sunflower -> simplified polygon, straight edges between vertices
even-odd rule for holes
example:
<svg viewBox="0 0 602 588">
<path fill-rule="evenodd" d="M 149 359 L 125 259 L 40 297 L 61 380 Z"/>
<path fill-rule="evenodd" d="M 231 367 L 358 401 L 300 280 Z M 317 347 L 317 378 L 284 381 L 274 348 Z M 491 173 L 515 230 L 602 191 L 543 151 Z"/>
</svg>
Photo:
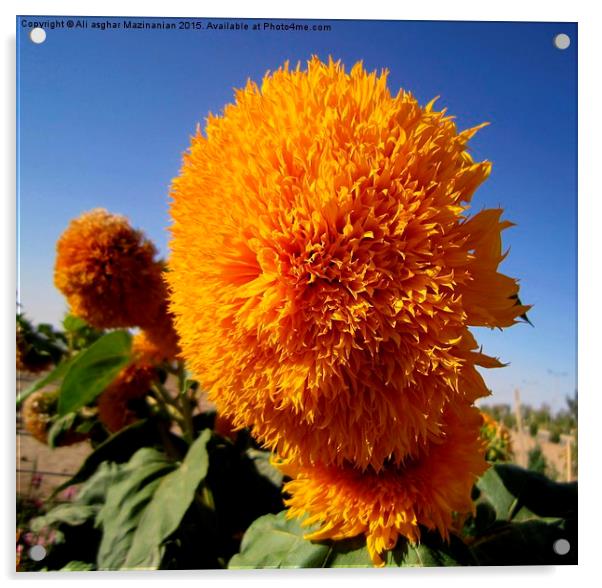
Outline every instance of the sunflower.
<svg viewBox="0 0 602 588">
<path fill-rule="evenodd" d="M 162 300 L 163 285 L 162 276 L 163 265 L 154 259 L 156 252 L 154 245 L 139 231 L 133 229 L 125 217 L 109 213 L 103 209 L 94 209 L 73 220 L 57 242 L 57 254 L 54 277 L 55 285 L 66 297 L 71 308 L 71 313 L 84 319 L 91 325 L 98 328 L 115 328 L 147 325 L 154 320 Z"/>
<path fill-rule="evenodd" d="M 36 439 L 44 444 L 48 444 L 48 433 L 57 414 L 59 393 L 59 390 L 39 390 L 31 395 L 24 401 L 22 409 L 22 418 L 25 429 Z M 66 446 L 81 442 L 88 438 L 87 435 L 73 430 L 69 430 L 62 433 L 57 440 L 56 446 Z"/>
<path fill-rule="evenodd" d="M 112 433 L 120 430 L 139 419 L 135 404 L 142 400 L 149 390 L 153 381 L 157 376 L 156 371 L 152 365 L 138 361 L 134 361 L 120 372 L 115 380 L 101 394 L 98 399 L 98 416 L 101 423 Z"/>
<path fill-rule="evenodd" d="M 249 81 L 220 116 L 209 116 L 205 134 L 197 131 L 171 192 L 172 235 L 168 279 L 182 354 L 221 414 L 231 419 L 235 427 L 251 426 L 257 439 L 286 458 L 325 465 L 353 463 L 355 467 L 378 470 L 391 462 L 398 465 L 441 436 L 444 406 L 452 402 L 469 402 L 489 393 L 475 367 L 498 367 L 501 363 L 480 353 L 468 329 L 472 326 L 508 327 L 529 308 L 517 303 L 518 283 L 497 270 L 502 259 L 501 232 L 511 225 L 497 208 L 468 216 L 472 194 L 490 173 L 491 163 L 473 161 L 466 144 L 481 126 L 459 132 L 452 118 L 431 103 L 423 107 L 405 90 L 392 95 L 387 87 L 387 74 L 367 73 L 360 62 L 347 73 L 341 63 L 312 58 L 305 71 L 285 66 L 264 78 L 261 88 Z"/>
<path fill-rule="evenodd" d="M 302 526 L 318 525 L 317 529 L 305 535 L 308 540 L 340 540 L 365 534 L 368 551 L 373 563 L 378 566 L 384 565 L 383 553 L 395 547 L 401 536 L 413 543 L 420 541 L 421 527 L 438 531 L 446 540 L 453 525 L 453 512 L 472 512 L 471 490 L 476 478 L 486 470 L 487 464 L 484 458 L 484 444 L 479 435 L 481 420 L 478 410 L 466 404 L 449 404 L 444 413 L 443 435 L 439 440 L 428 445 L 420 456 L 408 460 L 402 465 L 389 464 L 379 472 L 372 470 L 363 471 L 351 465 L 340 467 L 330 465 L 300 466 L 289 461 L 279 464 L 284 473 L 295 478 L 283 487 L 291 495 L 287 501 L 289 518 L 302 517 Z"/>
<path fill-rule="evenodd" d="M 510 461 L 514 458 L 514 453 L 510 431 L 504 424 L 497 421 L 487 413 L 482 410 L 481 414 L 483 421 L 483 425 L 481 429 L 481 434 L 487 445 L 486 459 L 491 462 L 504 461 Z"/>
</svg>

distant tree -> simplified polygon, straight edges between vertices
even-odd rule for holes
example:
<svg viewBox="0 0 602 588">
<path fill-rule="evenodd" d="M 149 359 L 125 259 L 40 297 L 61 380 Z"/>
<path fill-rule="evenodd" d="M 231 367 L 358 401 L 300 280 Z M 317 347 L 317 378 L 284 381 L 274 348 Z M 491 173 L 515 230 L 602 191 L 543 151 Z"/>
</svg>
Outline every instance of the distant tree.
<svg viewBox="0 0 602 588">
<path fill-rule="evenodd" d="M 507 413 L 501 420 L 501 421 L 507 428 L 512 429 L 516 429 L 517 424 L 516 421 L 516 416 L 512 413 Z"/>
<path fill-rule="evenodd" d="M 571 415 L 572 415 L 576 423 L 578 419 L 578 395 L 577 390 L 575 390 L 573 399 L 567 395 L 566 400 L 567 406 Z"/>
<path fill-rule="evenodd" d="M 528 456 L 528 469 L 543 474 L 545 474 L 547 464 L 541 448 L 538 443 L 533 449 L 529 451 Z"/>
</svg>

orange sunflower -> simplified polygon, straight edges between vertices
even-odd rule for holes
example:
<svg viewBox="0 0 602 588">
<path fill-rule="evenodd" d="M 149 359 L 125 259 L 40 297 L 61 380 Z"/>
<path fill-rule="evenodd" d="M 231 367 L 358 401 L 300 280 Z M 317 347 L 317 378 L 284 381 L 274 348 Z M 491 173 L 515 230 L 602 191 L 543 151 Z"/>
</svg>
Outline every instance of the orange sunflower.
<svg viewBox="0 0 602 588">
<path fill-rule="evenodd" d="M 66 296 L 73 314 L 84 319 L 91 325 L 98 328 L 113 328 L 143 326 L 154 320 L 162 300 L 163 285 L 162 278 L 163 265 L 154 259 L 156 252 L 154 245 L 139 231 L 133 229 L 125 217 L 109 213 L 103 209 L 94 209 L 73 220 L 57 242 L 57 254 L 54 277 L 56 287 Z"/>
<path fill-rule="evenodd" d="M 109 432 L 117 432 L 138 419 L 138 414 L 135 408 L 135 402 L 142 400 L 149 390 L 153 381 L 157 377 L 156 370 L 150 365 L 137 361 L 135 361 L 122 370 L 108 388 L 104 390 L 98 399 L 98 417 Z"/>
<path fill-rule="evenodd" d="M 496 367 L 502 364 L 480 353 L 468 330 L 470 326 L 508 327 L 529 308 L 516 303 L 517 281 L 498 272 L 503 256 L 500 232 L 510 225 L 496 208 L 468 216 L 472 194 L 490 173 L 491 163 L 473 161 L 466 144 L 480 127 L 459 132 L 451 117 L 430 103 L 422 108 L 409 92 L 389 93 L 386 74 L 367 73 L 359 63 L 348 74 L 340 63 L 312 58 L 305 71 L 286 66 L 266 76 L 260 88 L 250 81 L 220 116 L 209 116 L 205 134 L 197 133 L 171 190 L 172 250 L 167 276 L 182 354 L 220 412 L 237 427 L 252 426 L 255 437 L 286 458 L 327 465 L 352 462 L 355 467 L 378 471 L 389 463 L 401 466 L 409 455 L 418 456 L 426 444 L 437 442 L 444 425 L 443 410 L 449 402 L 470 402 L 488 392 L 475 366 Z"/>
<path fill-rule="evenodd" d="M 22 418 L 25 429 L 36 439 L 44 444 L 48 444 L 48 434 L 53 423 L 53 419 L 57 414 L 59 393 L 58 388 L 54 390 L 40 390 L 34 393 L 24 401 L 22 409 Z M 63 433 L 57 441 L 57 446 L 66 446 L 81 442 L 88 438 L 88 435 L 72 430 Z"/>
<path fill-rule="evenodd" d="M 302 526 L 320 525 L 318 529 L 306 535 L 309 540 L 340 540 L 364 534 L 373 565 L 384 566 L 383 554 L 396 546 L 399 537 L 404 537 L 414 544 L 420 540 L 420 525 L 439 532 L 446 540 L 453 525 L 452 512 L 472 511 L 471 489 L 477 477 L 486 470 L 487 464 L 484 458 L 484 443 L 479 434 L 482 422 L 478 409 L 465 404 L 450 404 L 443 413 L 443 433 L 440 440 L 431 442 L 419 456 L 408 460 L 402 465 L 388 464 L 380 473 L 371 469 L 363 471 L 350 464 L 340 467 L 330 465 L 300 466 L 292 461 L 279 464 L 284 473 L 295 478 L 283 487 L 292 496 L 285 502 L 289 505 L 288 518 L 303 517 Z"/>
</svg>

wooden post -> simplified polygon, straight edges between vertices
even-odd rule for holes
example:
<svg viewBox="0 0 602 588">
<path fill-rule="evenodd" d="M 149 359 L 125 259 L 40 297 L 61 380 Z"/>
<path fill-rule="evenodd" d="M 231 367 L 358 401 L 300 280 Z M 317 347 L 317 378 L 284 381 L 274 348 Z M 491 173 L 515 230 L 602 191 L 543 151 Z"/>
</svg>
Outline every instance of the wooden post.
<svg viewBox="0 0 602 588">
<path fill-rule="evenodd" d="M 566 456 L 566 481 L 568 482 L 572 481 L 572 451 L 571 447 L 572 443 L 572 437 L 567 435 Z"/>
</svg>

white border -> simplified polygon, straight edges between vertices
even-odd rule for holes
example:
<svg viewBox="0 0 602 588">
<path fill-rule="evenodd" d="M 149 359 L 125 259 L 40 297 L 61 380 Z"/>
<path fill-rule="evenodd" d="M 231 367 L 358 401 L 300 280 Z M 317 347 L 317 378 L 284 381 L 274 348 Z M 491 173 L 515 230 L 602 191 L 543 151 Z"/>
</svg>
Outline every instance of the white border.
<svg viewBox="0 0 602 588">
<path fill-rule="evenodd" d="M 234 585 L 241 583 L 259 585 L 276 583 L 296 586 L 340 580 L 353 585 L 361 585 L 370 580 L 397 586 L 400 582 L 416 582 L 423 586 L 464 586 L 468 583 L 491 586 L 506 586 L 520 580 L 543 582 L 548 586 L 563 586 L 574 581 L 580 586 L 594 584 L 588 580 L 601 576 L 596 568 L 599 558 L 599 511 L 600 429 L 602 386 L 594 367 L 601 362 L 597 356 L 602 347 L 598 334 L 602 332 L 598 307 L 602 296 L 599 277 L 602 270 L 601 253 L 602 192 L 599 179 L 602 134 L 600 122 L 601 88 L 599 68 L 594 56 L 602 54 L 599 14 L 593 2 L 573 0 L 569 2 L 550 1 L 543 3 L 509 0 L 497 3 L 461 0 L 400 3 L 394 9 L 381 2 L 330 2 L 306 0 L 298 4 L 279 2 L 221 2 L 210 5 L 173 0 L 163 3 L 148 1 L 106 0 L 102 2 L 45 1 L 2 2 L 2 77 L 6 90 L 2 96 L 2 129 L 8 129 L 1 144 L 2 177 L 4 182 L 3 236 L 4 270 L 3 307 L 1 330 L 3 334 L 1 360 L 5 377 L 3 395 L 5 417 L 3 463 L 12 483 L 2 484 L 3 504 L 7 510 L 3 518 L 1 556 L 6 565 L 2 567 L 10 581 L 15 581 L 13 552 L 14 490 L 14 450 L 12 389 L 14 385 L 14 367 L 15 215 L 14 192 L 15 173 L 14 138 L 15 14 L 241 17 L 426 20 L 566 21 L 579 21 L 579 380 L 581 405 L 579 446 L 580 478 L 580 565 L 576 567 L 540 568 L 499 568 L 374 571 L 352 570 L 257 572 L 200 572 L 39 575 L 32 579 L 19 575 L 19 581 L 74 581 L 103 582 L 108 579 L 119 584 L 129 581 L 151 583 L 172 581 Z M 554 129 L 550 128 L 549 136 L 541 140 L 553 140 Z"/>
</svg>

